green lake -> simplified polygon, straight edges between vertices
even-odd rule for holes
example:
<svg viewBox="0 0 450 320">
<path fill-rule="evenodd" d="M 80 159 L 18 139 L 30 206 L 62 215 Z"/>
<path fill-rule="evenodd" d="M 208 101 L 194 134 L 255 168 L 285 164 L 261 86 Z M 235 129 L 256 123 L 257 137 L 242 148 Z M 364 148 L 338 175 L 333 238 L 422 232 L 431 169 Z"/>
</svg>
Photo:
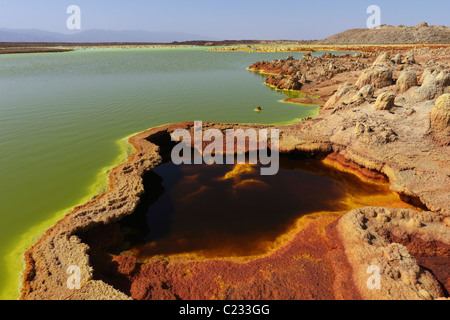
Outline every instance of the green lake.
<svg viewBox="0 0 450 320">
<path fill-rule="evenodd" d="M 201 120 L 206 121 L 273 124 L 292 123 L 302 118 L 317 115 L 317 106 L 306 106 L 279 102 L 287 96 L 265 86 L 263 76 L 245 69 L 256 61 L 286 58 L 289 53 L 208 52 L 203 48 L 83 50 L 63 53 L 0 55 L 0 169 L 1 173 L 0 196 L 0 299 L 17 299 L 23 252 L 46 230 L 74 206 L 82 203 L 105 188 L 107 169 L 124 160 L 128 151 L 126 137 L 149 128 L 173 122 Z M 264 110 L 259 113 L 253 111 L 258 104 Z M 300 58 L 302 54 L 296 53 L 293 57 Z"/>
</svg>

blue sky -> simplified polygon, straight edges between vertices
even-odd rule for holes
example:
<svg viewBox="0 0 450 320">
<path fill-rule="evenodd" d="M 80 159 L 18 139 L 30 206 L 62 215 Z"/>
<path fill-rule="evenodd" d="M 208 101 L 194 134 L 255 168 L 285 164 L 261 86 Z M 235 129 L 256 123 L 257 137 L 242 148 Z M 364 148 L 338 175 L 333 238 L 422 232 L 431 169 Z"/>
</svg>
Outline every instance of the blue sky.
<svg viewBox="0 0 450 320">
<path fill-rule="evenodd" d="M 381 23 L 396 25 L 402 24 L 409 26 L 425 21 L 430 24 L 449 25 L 450 0 L 368 0 L 284 0 L 278 1 L 254 0 L 84 0 L 0 0 L 0 28 L 32 28 L 67 33 L 66 24 L 67 15 L 66 8 L 73 3 L 81 8 L 81 22 L 82 30 L 95 29 L 166 31 L 178 31 L 211 37 L 217 39 L 320 39 L 350 28 L 364 28 L 368 17 L 366 10 L 369 5 L 375 4 L 381 7 Z"/>
</svg>

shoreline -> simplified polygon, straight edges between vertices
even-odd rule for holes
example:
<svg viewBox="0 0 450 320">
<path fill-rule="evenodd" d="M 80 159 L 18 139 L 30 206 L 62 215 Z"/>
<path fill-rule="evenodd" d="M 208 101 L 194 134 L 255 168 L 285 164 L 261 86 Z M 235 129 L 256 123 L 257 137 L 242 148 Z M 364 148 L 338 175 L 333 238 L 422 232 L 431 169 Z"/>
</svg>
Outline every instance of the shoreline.
<svg viewBox="0 0 450 320">
<path fill-rule="evenodd" d="M 252 47 L 242 46 L 219 47 L 210 49 L 209 51 L 217 51 L 221 52 L 232 51 L 240 51 L 252 53 L 265 52 L 276 52 L 299 53 L 311 53 L 319 51 L 324 51 L 347 52 L 354 53 L 358 52 L 369 53 L 394 50 L 406 51 L 428 47 L 433 49 L 442 47 L 449 48 L 450 44 L 440 43 L 420 43 L 418 44 L 354 44 L 350 45 L 332 44 L 328 45 L 320 44 L 301 45 L 297 46 L 294 44 L 287 44 L 279 46 L 273 45 L 256 45 Z M 259 50 L 258 47 L 262 47 Z"/>
<path fill-rule="evenodd" d="M 288 97 L 279 101 L 285 103 L 290 103 L 300 105 L 316 106 L 320 108 L 320 107 L 324 105 L 326 101 L 325 97 L 321 97 L 320 95 L 315 95 L 306 93 L 301 90 L 296 90 L 280 88 L 277 88 L 277 86 L 264 82 L 264 85 L 268 86 L 271 89 L 278 91 L 295 93 L 300 95 L 302 97 L 294 98 Z M 276 76 L 279 74 L 275 73 L 267 72 L 263 70 L 253 69 L 249 67 L 245 69 L 247 70 L 261 75 L 268 76 Z M 289 75 L 285 75 L 285 78 L 289 78 Z"/>
<path fill-rule="evenodd" d="M 213 42 L 203 41 L 193 41 L 191 42 L 169 43 L 58 43 L 0 42 L 0 54 L 41 53 L 54 53 L 75 51 L 79 50 L 100 49 L 108 50 L 121 49 L 185 48 L 203 48 L 210 52 L 229 52 L 270 53 L 282 52 L 291 53 L 302 53 L 306 54 L 320 51 L 327 52 L 345 52 L 354 53 L 359 52 L 366 53 L 370 53 L 395 50 L 400 51 L 406 51 L 423 48 L 449 48 L 450 44 L 440 43 L 398 44 L 381 44 L 377 45 L 365 44 L 343 45 L 335 44 L 329 45 L 317 44 L 297 45 L 293 42 L 287 41 L 287 45 L 277 41 L 267 44 L 249 42 L 239 45 L 232 44 L 240 41 L 217 41 Z"/>
<path fill-rule="evenodd" d="M 442 152 L 442 148 L 425 138 L 418 142 L 408 140 L 403 132 L 412 120 L 397 111 L 393 116 L 388 113 L 380 113 L 371 109 L 372 102 L 370 99 L 362 104 L 354 106 L 354 110 L 360 109 L 386 122 L 385 126 L 391 126 L 403 140 L 384 141 L 377 138 L 387 130 L 363 119 L 362 115 L 357 114 L 350 109 L 333 109 L 334 105 L 329 105 L 322 109 L 318 117 L 290 126 L 280 127 L 283 133 L 280 147 L 284 153 L 295 152 L 329 154 L 335 152 L 364 168 L 385 174 L 390 180 L 392 190 L 413 197 L 418 197 L 421 202 L 434 212 L 437 217 L 449 215 L 450 209 L 445 201 L 448 191 L 445 183 L 446 161 L 438 163 L 432 153 L 421 155 L 420 150 L 430 149 L 437 153 Z M 50 255 L 58 253 L 46 251 L 45 241 L 50 241 L 51 237 L 64 248 L 74 246 L 74 252 L 79 252 L 82 261 L 88 253 L 85 245 L 76 239 L 76 232 L 93 227 L 87 218 L 96 212 L 95 223 L 114 221 L 133 207 L 130 203 L 143 190 L 139 183 L 139 175 L 162 160 L 156 153 L 157 145 L 151 143 L 145 136 L 152 133 L 156 135 L 153 139 L 159 139 L 177 126 L 189 127 L 188 123 L 165 126 L 145 131 L 129 138 L 137 152 L 128 157 L 128 161 L 115 167 L 109 175 L 109 190 L 82 206 L 77 207 L 47 232 L 27 253 L 27 272 L 25 272 L 25 288 L 22 298 L 30 294 L 35 295 L 42 289 L 35 280 L 29 277 L 31 273 L 44 272 L 45 268 L 30 267 L 37 264 L 32 257 L 34 253 L 43 252 Z M 96 286 L 100 286 L 115 297 L 124 297 L 91 277 L 85 283 L 84 291 L 70 297 L 87 298 L 97 291 Z M 411 117 L 421 126 L 413 129 L 421 131 L 416 135 L 422 135 L 424 122 L 432 106 L 424 102 L 420 108 L 414 107 L 415 112 Z M 357 122 L 373 127 L 370 135 L 359 134 L 355 127 Z M 122 194 L 114 194 L 119 186 L 128 191 L 130 181 L 134 189 L 129 191 L 131 196 L 125 201 Z M 388 153 L 401 148 L 406 155 L 398 159 L 390 158 Z M 244 128 L 248 125 L 234 124 L 210 124 L 219 128 L 234 127 Z M 416 185 L 419 178 L 412 174 L 404 176 L 404 171 L 421 172 L 422 185 Z M 55 273 L 50 277 L 46 277 L 47 281 L 58 283 L 58 278 L 65 275 Z M 97 208 L 103 198 L 113 203 L 110 207 Z M 438 172 L 429 168 L 430 163 L 442 169 Z M 36 285 L 32 292 L 26 293 L 26 287 Z M 427 186 L 435 185 L 432 194 L 427 190 Z M 120 169 L 126 180 L 126 185 L 120 178 Z M 87 274 L 91 274 L 88 263 L 84 269 Z M 139 156 L 144 149 L 151 154 Z M 342 122 L 342 117 L 352 121 Z M 362 210 L 368 214 L 372 209 Z M 57 286 L 50 291 L 62 289 Z M 410 150 L 410 145 L 414 145 L 414 150 Z M 397 213 L 395 209 L 386 211 Z M 45 259 L 38 262 L 46 264 Z M 439 237 L 439 233 L 430 235 Z M 345 237 L 341 242 L 345 246 Z M 362 263 L 354 260 L 353 264 Z M 67 237 L 72 240 L 67 243 Z M 430 296 L 435 297 L 435 292 Z"/>
<path fill-rule="evenodd" d="M 114 161 L 109 165 L 103 167 L 97 174 L 94 183 L 88 186 L 88 190 L 85 196 L 79 200 L 73 205 L 53 213 L 53 216 L 32 227 L 20 236 L 20 241 L 8 251 L 7 256 L 10 257 L 5 264 L 8 273 L 15 274 L 14 270 L 21 270 L 19 278 L 11 277 L 2 291 L 0 296 L 4 299 L 18 299 L 20 296 L 20 284 L 23 278 L 24 264 L 24 253 L 38 241 L 47 231 L 67 214 L 71 212 L 76 207 L 92 200 L 99 195 L 108 191 L 108 179 L 110 171 L 116 166 L 126 160 L 130 154 L 134 153 L 134 149 L 132 145 L 128 143 L 128 139 L 137 134 L 136 132 L 114 142 L 119 146 L 120 152 Z M 13 260 L 16 263 L 9 263 Z"/>
</svg>

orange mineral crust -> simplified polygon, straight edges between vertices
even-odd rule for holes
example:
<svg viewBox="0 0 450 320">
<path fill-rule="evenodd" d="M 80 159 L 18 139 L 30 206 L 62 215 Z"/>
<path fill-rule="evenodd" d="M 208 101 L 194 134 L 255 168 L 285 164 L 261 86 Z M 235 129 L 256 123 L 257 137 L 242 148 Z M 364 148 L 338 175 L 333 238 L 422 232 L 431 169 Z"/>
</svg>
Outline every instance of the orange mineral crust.
<svg viewBox="0 0 450 320">
<path fill-rule="evenodd" d="M 156 299 L 311 299 L 335 299 L 336 297 L 359 298 L 353 290 L 344 290 L 340 292 L 334 292 L 333 288 L 336 277 L 331 266 L 330 253 L 330 248 L 327 243 L 327 237 L 324 231 L 326 226 L 337 218 L 336 214 L 324 213 L 307 217 L 300 220 L 296 228 L 301 229 L 296 233 L 292 230 L 293 238 L 285 245 L 266 256 L 255 258 L 247 262 L 240 258 L 220 259 L 204 259 L 186 256 L 160 258 L 156 257 L 144 265 L 138 265 L 134 256 L 119 256 L 114 259 L 117 272 L 128 278 L 130 282 L 129 293 L 133 299 L 143 300 Z M 349 274 L 345 273 L 338 278 Z"/>
</svg>

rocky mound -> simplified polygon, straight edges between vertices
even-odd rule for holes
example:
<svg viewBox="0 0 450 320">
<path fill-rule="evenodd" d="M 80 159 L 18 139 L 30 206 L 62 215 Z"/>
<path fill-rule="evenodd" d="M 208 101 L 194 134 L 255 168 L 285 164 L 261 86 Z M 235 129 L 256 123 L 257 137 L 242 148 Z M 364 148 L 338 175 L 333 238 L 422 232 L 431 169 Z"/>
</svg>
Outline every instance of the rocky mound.
<svg viewBox="0 0 450 320">
<path fill-rule="evenodd" d="M 425 22 L 412 27 L 383 25 L 378 29 L 351 29 L 329 37 L 319 42 L 321 44 L 333 45 L 358 44 L 414 44 L 427 43 L 431 44 L 446 43 L 450 43 L 450 27 L 442 26 L 428 26 Z"/>
<path fill-rule="evenodd" d="M 334 238 L 341 242 L 341 249 L 345 254 L 354 271 L 353 276 L 354 282 L 361 296 L 365 299 L 422 299 L 434 299 L 444 296 L 444 290 L 450 289 L 450 269 L 448 265 L 450 261 L 450 237 L 449 218 L 443 216 L 411 210 L 367 207 L 354 210 L 340 218 L 337 223 L 331 225 L 329 229 L 336 228 L 339 236 Z M 374 272 L 372 268 L 377 268 L 380 273 L 379 288 L 372 287 L 368 280 L 368 273 Z M 433 270 L 436 279 L 428 270 Z"/>
<path fill-rule="evenodd" d="M 450 145 L 450 94 L 444 94 L 437 99 L 434 107 L 431 112 L 431 129 L 435 138 L 437 139 L 437 141 L 445 145 Z"/>
</svg>

